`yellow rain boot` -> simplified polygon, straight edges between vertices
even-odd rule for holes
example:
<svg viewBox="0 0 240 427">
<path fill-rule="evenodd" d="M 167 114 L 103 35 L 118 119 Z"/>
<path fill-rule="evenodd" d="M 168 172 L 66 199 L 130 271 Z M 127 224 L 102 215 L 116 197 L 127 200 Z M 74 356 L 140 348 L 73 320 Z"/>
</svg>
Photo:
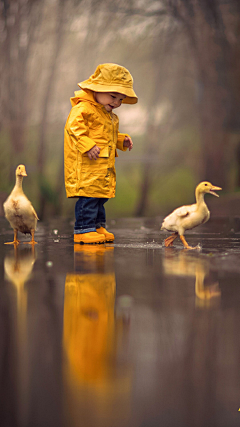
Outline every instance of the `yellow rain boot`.
<svg viewBox="0 0 240 427">
<path fill-rule="evenodd" d="M 113 242 L 114 240 L 114 234 L 111 233 L 107 231 L 104 227 L 101 227 L 96 229 L 97 233 L 98 233 L 105 236 L 105 241 L 108 242 Z"/>
<path fill-rule="evenodd" d="M 103 243 L 106 241 L 105 236 L 96 232 L 88 232 L 86 233 L 78 234 L 74 234 L 74 243 L 88 244 Z"/>
</svg>

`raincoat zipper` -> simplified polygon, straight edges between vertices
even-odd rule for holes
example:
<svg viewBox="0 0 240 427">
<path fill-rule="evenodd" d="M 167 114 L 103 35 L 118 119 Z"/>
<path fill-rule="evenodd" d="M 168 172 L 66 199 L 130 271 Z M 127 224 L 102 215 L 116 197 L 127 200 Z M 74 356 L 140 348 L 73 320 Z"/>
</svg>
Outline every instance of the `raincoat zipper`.
<svg viewBox="0 0 240 427">
<path fill-rule="evenodd" d="M 112 126 L 112 131 L 113 145 L 112 150 L 113 152 L 114 142 L 115 144 L 114 137 L 114 126 L 112 113 L 111 112 L 109 113 L 110 117 Z M 110 150 L 110 146 L 109 148 L 109 159 L 110 165 L 111 163 L 111 156 L 112 152 Z M 112 185 L 113 175 L 111 172 L 110 175 L 111 179 L 110 188 L 112 188 Z M 112 196 L 113 194 L 113 190 L 111 194 Z M 111 169 L 112 169 L 112 165 L 111 164 Z"/>
</svg>

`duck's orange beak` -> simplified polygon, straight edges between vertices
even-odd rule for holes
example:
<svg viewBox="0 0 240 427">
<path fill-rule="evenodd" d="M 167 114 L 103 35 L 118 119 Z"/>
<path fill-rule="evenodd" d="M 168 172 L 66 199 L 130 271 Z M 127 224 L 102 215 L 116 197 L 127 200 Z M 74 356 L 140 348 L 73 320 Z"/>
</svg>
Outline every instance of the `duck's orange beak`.
<svg viewBox="0 0 240 427">
<path fill-rule="evenodd" d="M 210 190 L 210 194 L 215 195 L 213 196 L 219 197 L 219 195 L 218 194 L 214 192 L 214 190 L 218 190 L 216 191 L 221 190 L 223 189 L 221 188 L 216 186 L 212 186 Z"/>
</svg>

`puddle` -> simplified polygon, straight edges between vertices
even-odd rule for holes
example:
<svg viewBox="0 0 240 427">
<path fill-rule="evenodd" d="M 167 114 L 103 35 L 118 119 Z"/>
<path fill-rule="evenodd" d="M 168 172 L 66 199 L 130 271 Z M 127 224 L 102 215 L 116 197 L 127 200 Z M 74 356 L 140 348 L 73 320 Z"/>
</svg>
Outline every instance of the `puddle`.
<svg viewBox="0 0 240 427">
<path fill-rule="evenodd" d="M 197 232 L 185 234 L 190 245 L 202 245 L 200 250 L 186 251 L 179 240 L 173 248 L 164 248 L 163 243 L 166 234 L 159 231 L 160 218 L 150 219 L 132 219 L 110 221 L 109 228 L 116 236 L 115 244 L 91 245 L 73 245 L 72 222 L 67 220 L 54 220 L 40 224 L 35 236 L 38 243 L 34 248 L 23 243 L 28 237 L 22 236 L 19 248 L 3 244 L 14 236 L 4 219 L 0 220 L 1 281 L 0 286 L 0 367 L 2 398 L 0 421 L 3 426 L 78 427 L 80 418 L 82 425 L 89 427 L 128 427 L 168 425 L 175 426 L 195 425 L 196 413 L 200 425 L 228 426 L 238 426 L 240 401 L 239 362 L 240 341 L 238 329 L 240 318 L 240 241 L 238 237 L 240 221 L 222 218 L 201 228 Z"/>
</svg>

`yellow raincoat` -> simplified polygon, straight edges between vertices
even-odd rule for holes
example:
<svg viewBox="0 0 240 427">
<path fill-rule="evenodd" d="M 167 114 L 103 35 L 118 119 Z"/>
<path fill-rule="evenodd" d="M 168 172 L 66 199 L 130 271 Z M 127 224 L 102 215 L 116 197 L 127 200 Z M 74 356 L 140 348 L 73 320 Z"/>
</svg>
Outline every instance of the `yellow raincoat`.
<svg viewBox="0 0 240 427">
<path fill-rule="evenodd" d="M 71 98 L 72 109 L 66 123 L 64 133 L 64 150 L 65 184 L 67 197 L 78 197 L 82 196 L 86 197 L 111 198 L 115 196 L 116 177 L 115 166 L 115 156 L 117 156 L 116 148 L 126 152 L 127 148 L 123 146 L 124 139 L 127 134 L 118 133 L 119 120 L 116 114 L 107 112 L 104 106 L 95 101 L 92 90 L 86 90 L 75 91 L 75 97 Z M 95 144 L 101 149 L 98 160 L 89 160 L 87 153 Z"/>
</svg>

